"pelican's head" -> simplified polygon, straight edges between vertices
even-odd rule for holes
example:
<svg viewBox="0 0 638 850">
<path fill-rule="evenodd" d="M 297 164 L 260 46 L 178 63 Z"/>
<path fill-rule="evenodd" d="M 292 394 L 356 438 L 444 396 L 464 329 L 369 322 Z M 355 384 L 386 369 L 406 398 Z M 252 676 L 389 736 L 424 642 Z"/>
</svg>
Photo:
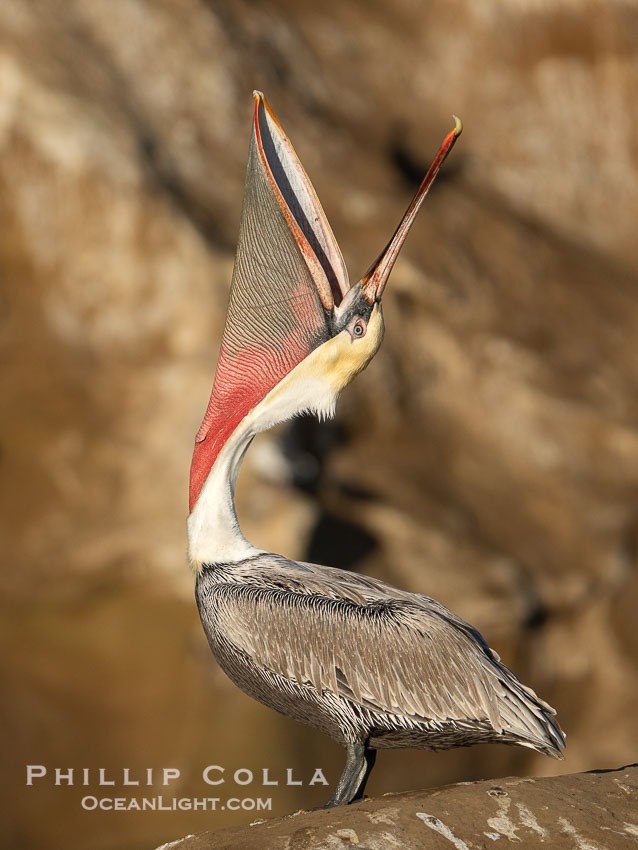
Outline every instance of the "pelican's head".
<svg viewBox="0 0 638 850">
<path fill-rule="evenodd" d="M 238 433 L 246 439 L 278 422 L 308 410 L 323 416 L 332 415 L 339 392 L 368 364 L 380 346 L 383 335 L 381 300 L 391 269 L 430 185 L 461 131 L 460 120 L 445 139 L 433 163 L 388 245 L 361 280 L 350 287 L 343 258 L 312 186 L 286 134 L 261 93 L 255 91 L 255 108 L 239 239 L 227 317 L 213 389 L 206 414 L 197 435 L 191 470 L 190 493 L 191 512 L 220 453 L 229 442 L 239 445 Z"/>
</svg>

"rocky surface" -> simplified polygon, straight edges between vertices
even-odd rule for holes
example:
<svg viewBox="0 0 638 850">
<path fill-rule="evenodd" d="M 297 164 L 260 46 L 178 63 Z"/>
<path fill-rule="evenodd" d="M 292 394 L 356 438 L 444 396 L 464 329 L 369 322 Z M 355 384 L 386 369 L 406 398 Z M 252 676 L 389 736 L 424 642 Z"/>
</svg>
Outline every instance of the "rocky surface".
<svg viewBox="0 0 638 850">
<path fill-rule="evenodd" d="M 299 813 L 275 820 L 255 822 L 248 826 L 190 836 L 164 844 L 156 850 L 328 850 L 353 847 L 370 850 L 473 850 L 515 843 L 520 848 L 550 847 L 557 850 L 628 850 L 638 844 L 638 764 L 622 768 L 541 779 L 510 777 L 493 781 L 466 783 L 425 791 L 385 796 L 338 809 Z"/>
<path fill-rule="evenodd" d="M 231 0 L 4 0 L 0 6 L 0 532 L 2 539 L 0 672 L 6 745 L 0 770 L 10 815 L 5 847 L 54 849 L 76 836 L 83 850 L 143 847 L 208 825 L 204 813 L 127 816 L 81 812 L 78 789 L 25 790 L 24 763 L 141 769 L 168 764 L 182 769 L 180 793 L 201 794 L 200 769 L 210 763 L 308 772 L 320 763 L 332 783 L 341 769 L 341 750 L 248 700 L 214 666 L 199 625 L 184 557 L 187 480 L 192 442 L 208 398 L 229 286 L 241 201 L 254 88 L 263 89 L 297 146 L 356 279 L 385 243 L 456 111 L 466 128 L 420 216 L 386 291 L 386 342 L 374 362 L 343 396 L 335 425 L 299 422 L 254 442 L 238 485 L 239 516 L 246 536 L 266 549 L 367 572 L 440 599 L 477 626 L 520 676 L 555 706 L 568 736 L 567 769 L 574 771 L 634 761 L 638 724 L 637 633 L 638 567 L 638 127 L 636 114 L 638 7 L 627 0 L 419 3 L 330 0 L 317 4 Z M 492 776 L 550 772 L 563 767 L 521 749 L 492 747 L 432 755 L 415 752 L 384 753 L 369 786 L 372 794 Z M 317 789 L 281 786 L 273 815 L 322 803 Z M 215 825 L 245 822 L 245 815 L 224 812 Z"/>
</svg>

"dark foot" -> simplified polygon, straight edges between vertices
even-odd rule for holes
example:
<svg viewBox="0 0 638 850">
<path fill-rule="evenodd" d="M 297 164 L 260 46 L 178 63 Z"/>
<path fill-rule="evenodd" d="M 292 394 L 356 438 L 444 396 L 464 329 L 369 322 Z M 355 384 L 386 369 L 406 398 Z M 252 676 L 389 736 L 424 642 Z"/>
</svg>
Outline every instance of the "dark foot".
<svg viewBox="0 0 638 850">
<path fill-rule="evenodd" d="M 347 744 L 347 754 L 345 767 L 333 793 L 325 808 L 349 804 L 362 798 L 368 777 L 374 765 L 376 757 L 376 750 L 369 748 L 364 743 Z"/>
</svg>

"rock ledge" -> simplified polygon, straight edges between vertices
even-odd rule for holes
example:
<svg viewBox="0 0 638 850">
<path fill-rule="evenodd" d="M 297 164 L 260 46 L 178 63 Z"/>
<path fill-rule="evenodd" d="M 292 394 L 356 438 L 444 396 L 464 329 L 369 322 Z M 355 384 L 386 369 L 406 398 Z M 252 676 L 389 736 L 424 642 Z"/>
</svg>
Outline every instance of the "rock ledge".
<svg viewBox="0 0 638 850">
<path fill-rule="evenodd" d="M 159 850 L 316 850 L 356 847 L 360 850 L 420 850 L 424 848 L 468 850 L 498 846 L 498 842 L 515 843 L 522 847 L 546 846 L 566 850 L 611 850 L 638 846 L 638 763 L 621 768 L 544 778 L 509 777 L 498 780 L 464 783 L 421 791 L 387 795 L 338 809 L 303 812 L 246 826 L 189 836 L 163 845 Z"/>
</svg>

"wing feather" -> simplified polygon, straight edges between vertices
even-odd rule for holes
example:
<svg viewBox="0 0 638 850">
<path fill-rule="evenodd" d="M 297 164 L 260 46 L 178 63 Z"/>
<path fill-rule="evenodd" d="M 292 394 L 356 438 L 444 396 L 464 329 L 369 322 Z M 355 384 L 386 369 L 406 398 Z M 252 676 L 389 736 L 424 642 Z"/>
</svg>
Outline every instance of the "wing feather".
<svg viewBox="0 0 638 850">
<path fill-rule="evenodd" d="M 279 556 L 263 554 L 246 564 L 246 571 L 230 585 L 216 585 L 216 617 L 225 636 L 264 669 L 322 693 L 327 691 L 368 709 L 393 716 L 393 721 L 408 726 L 412 719 L 434 722 L 488 723 L 498 735 L 504 733 L 558 758 L 565 739 L 555 719 L 555 711 L 504 666 L 475 629 L 432 598 L 402 591 L 376 579 L 325 567 L 291 562 Z"/>
<path fill-rule="evenodd" d="M 393 599 L 392 604 L 380 603 L 359 604 L 343 599 L 337 600 L 284 591 L 262 592 L 234 586 L 231 593 L 225 594 L 223 628 L 235 645 L 265 669 L 320 691 L 327 690 L 382 712 L 403 713 L 426 719 L 488 720 L 496 730 L 502 728 L 496 697 L 498 670 L 480 645 L 450 621 L 429 610 L 427 605 Z"/>
</svg>

